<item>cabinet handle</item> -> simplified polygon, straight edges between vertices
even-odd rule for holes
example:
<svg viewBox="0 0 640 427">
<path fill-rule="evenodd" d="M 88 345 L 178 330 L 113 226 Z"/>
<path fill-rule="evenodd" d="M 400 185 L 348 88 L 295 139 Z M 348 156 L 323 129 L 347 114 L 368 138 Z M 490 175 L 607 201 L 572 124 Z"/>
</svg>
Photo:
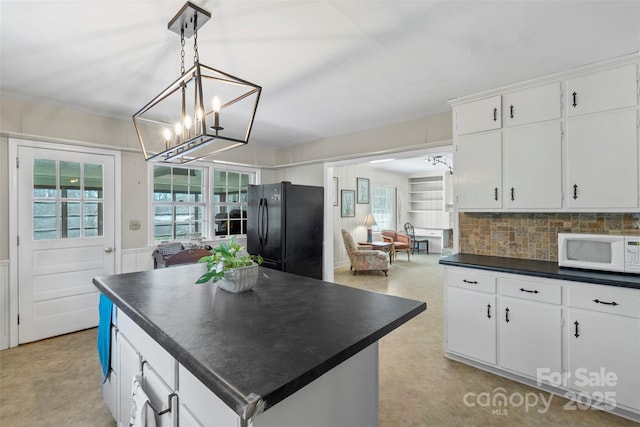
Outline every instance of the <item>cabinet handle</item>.
<svg viewBox="0 0 640 427">
<path fill-rule="evenodd" d="M 515 191 L 513 187 L 511 189 L 511 201 L 514 201 L 515 197 L 514 196 Z"/>
<path fill-rule="evenodd" d="M 497 201 L 498 201 L 498 189 L 496 186 L 494 189 L 494 200 Z"/>
<path fill-rule="evenodd" d="M 493 113 L 493 121 L 497 121 L 497 108 L 494 108 Z"/>
<path fill-rule="evenodd" d="M 465 279 L 463 279 L 464 284 L 465 283 L 472 284 L 476 284 L 479 282 L 475 281 L 469 281 Z"/>
<path fill-rule="evenodd" d="M 608 305 L 615 306 L 620 305 L 614 301 L 613 302 L 609 302 L 601 301 L 597 299 L 595 299 L 592 301 L 598 304 Z"/>
<path fill-rule="evenodd" d="M 514 107 L 512 104 L 510 107 L 510 118 L 513 119 L 514 117 Z"/>
<path fill-rule="evenodd" d="M 491 311 L 490 313 L 491 306 L 489 303 L 487 306 L 487 317 L 490 318 L 491 318 Z"/>
<path fill-rule="evenodd" d="M 505 321 L 508 323 L 510 321 L 509 316 L 509 311 L 510 311 L 508 307 L 505 310 Z"/>
<path fill-rule="evenodd" d="M 573 189 L 573 199 L 576 200 L 578 196 L 577 193 L 578 188 L 577 184 L 574 184 Z"/>
<path fill-rule="evenodd" d="M 577 105 L 577 94 L 575 91 L 572 93 L 573 101 L 573 107 L 576 107 Z"/>
<path fill-rule="evenodd" d="M 534 290 L 529 290 L 524 288 L 520 288 L 520 291 L 530 293 L 538 294 L 539 292 L 540 291 Z"/>
<path fill-rule="evenodd" d="M 577 321 L 574 322 L 575 328 L 575 333 L 574 335 L 577 339 L 580 335 L 579 334 L 579 322 Z"/>
</svg>

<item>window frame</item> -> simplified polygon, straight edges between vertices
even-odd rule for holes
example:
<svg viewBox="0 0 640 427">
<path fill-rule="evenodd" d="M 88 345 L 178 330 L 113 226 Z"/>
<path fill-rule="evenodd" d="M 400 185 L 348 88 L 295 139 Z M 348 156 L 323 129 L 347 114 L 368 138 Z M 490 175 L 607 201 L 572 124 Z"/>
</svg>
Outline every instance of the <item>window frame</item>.
<svg viewBox="0 0 640 427">
<path fill-rule="evenodd" d="M 226 164 L 199 162 L 194 162 L 184 166 L 180 165 L 168 164 L 149 162 L 148 167 L 148 216 L 149 221 L 147 238 L 149 246 L 155 246 L 159 243 L 167 240 L 156 240 L 155 231 L 155 207 L 159 205 L 173 205 L 186 203 L 191 205 L 196 204 L 204 207 L 204 213 L 202 217 L 203 229 L 201 234 L 204 241 L 227 240 L 235 236 L 241 238 L 246 238 L 246 231 L 242 234 L 235 234 L 215 235 L 215 222 L 214 213 L 216 209 L 216 204 L 214 200 L 214 184 L 215 171 L 223 171 L 248 175 L 249 179 L 249 185 L 257 184 L 260 180 L 260 169 Z M 154 172 L 154 166 L 162 166 L 174 168 L 195 169 L 203 170 L 203 188 L 202 192 L 203 198 L 203 202 L 158 202 L 154 200 L 154 185 L 155 181 Z M 190 243 L 189 239 L 174 238 L 169 240 L 184 243 Z"/>
<path fill-rule="evenodd" d="M 379 232 L 385 229 L 395 230 L 395 197 L 394 191 L 396 187 L 389 185 L 371 184 L 371 212 L 375 219 L 377 224 L 372 227 L 372 231 Z M 386 188 L 389 192 L 389 214 L 388 212 L 389 220 L 389 225 L 385 224 L 381 224 L 381 219 L 384 216 L 376 212 L 375 201 L 376 200 L 375 193 L 376 188 Z"/>
</svg>

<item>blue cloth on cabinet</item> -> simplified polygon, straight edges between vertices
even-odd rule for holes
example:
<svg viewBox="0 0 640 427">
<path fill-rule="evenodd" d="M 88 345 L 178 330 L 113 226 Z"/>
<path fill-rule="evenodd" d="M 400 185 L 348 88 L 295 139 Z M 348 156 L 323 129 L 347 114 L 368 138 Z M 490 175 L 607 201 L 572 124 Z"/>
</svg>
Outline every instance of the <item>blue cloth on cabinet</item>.
<svg viewBox="0 0 640 427">
<path fill-rule="evenodd" d="M 107 378 L 110 370 L 111 354 L 111 324 L 113 304 L 111 300 L 101 293 L 99 303 L 99 318 L 97 343 L 98 351 L 103 377 L 103 383 Z"/>
</svg>

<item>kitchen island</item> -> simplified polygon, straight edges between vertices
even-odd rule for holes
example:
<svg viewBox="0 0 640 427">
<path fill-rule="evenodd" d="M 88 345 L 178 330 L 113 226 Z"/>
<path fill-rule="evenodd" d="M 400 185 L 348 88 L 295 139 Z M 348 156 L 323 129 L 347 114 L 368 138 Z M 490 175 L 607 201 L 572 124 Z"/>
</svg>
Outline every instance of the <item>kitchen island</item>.
<svg viewBox="0 0 640 427">
<path fill-rule="evenodd" d="M 116 419 L 124 425 L 130 410 L 127 401 L 133 375 L 142 372 L 150 399 L 157 410 L 177 408 L 155 418 L 160 425 L 247 425 L 376 425 L 378 420 L 378 365 L 377 340 L 426 309 L 426 303 L 365 291 L 273 270 L 265 270 L 268 277 L 260 275 L 256 287 L 251 291 L 238 294 L 229 293 L 211 284 L 195 285 L 195 281 L 205 270 L 205 264 L 197 264 L 150 271 L 93 278 L 97 288 L 114 303 L 112 370 L 102 391 Z"/>
</svg>

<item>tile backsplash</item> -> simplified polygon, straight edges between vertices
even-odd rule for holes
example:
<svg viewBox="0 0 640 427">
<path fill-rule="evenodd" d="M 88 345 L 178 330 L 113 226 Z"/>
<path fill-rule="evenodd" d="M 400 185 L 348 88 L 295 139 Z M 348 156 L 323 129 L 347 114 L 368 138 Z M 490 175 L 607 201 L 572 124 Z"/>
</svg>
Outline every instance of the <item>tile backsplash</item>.
<svg viewBox="0 0 640 427">
<path fill-rule="evenodd" d="M 562 232 L 609 234 L 640 235 L 640 214 L 622 213 L 461 213 L 459 215 L 460 253 L 532 259 L 548 261 L 557 261 L 557 233 Z"/>
</svg>

